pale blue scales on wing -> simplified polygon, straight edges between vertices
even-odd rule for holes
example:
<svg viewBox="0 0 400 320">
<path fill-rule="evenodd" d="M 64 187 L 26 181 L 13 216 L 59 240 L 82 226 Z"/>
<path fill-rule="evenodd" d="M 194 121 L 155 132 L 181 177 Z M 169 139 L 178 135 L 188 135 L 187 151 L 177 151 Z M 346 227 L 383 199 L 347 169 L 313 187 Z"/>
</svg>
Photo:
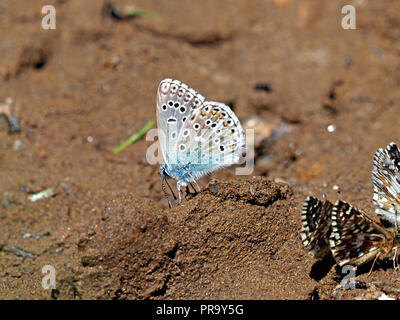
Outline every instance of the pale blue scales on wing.
<svg viewBox="0 0 400 320">
<path fill-rule="evenodd" d="M 162 178 L 164 192 L 166 193 L 164 182 L 168 176 L 177 180 L 178 198 L 178 203 L 181 203 L 181 188 L 193 183 L 200 192 L 197 180 L 219 169 L 238 163 L 245 151 L 245 135 L 239 120 L 230 108 L 224 104 L 219 102 L 208 101 L 200 94 L 180 81 L 171 79 L 163 79 L 160 84 L 157 93 L 157 115 L 158 133 L 161 151 L 165 162 L 160 168 L 160 174 Z"/>
</svg>

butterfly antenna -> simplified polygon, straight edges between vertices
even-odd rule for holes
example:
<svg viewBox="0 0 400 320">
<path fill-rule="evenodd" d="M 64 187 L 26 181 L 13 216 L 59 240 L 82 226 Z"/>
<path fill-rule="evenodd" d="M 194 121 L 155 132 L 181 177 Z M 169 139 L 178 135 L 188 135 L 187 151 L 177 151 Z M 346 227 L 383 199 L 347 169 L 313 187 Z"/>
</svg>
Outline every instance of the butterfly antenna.
<svg viewBox="0 0 400 320">
<path fill-rule="evenodd" d="M 168 202 L 169 208 L 172 208 L 172 205 L 169 198 L 165 185 L 165 180 L 163 177 L 162 182 L 162 188 L 165 196 Z"/>
</svg>

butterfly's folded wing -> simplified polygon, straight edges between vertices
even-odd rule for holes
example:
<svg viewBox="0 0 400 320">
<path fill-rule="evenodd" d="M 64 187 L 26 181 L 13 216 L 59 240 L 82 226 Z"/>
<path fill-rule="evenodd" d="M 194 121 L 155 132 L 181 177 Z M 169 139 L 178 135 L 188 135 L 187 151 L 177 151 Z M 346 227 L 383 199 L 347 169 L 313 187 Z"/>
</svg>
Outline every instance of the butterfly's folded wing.
<svg viewBox="0 0 400 320">
<path fill-rule="evenodd" d="M 378 224 L 364 213 L 342 201 L 337 201 L 332 210 L 332 232 L 330 238 L 330 246 L 334 257 L 337 263 L 341 266 L 347 264 L 357 266 L 366 262 L 374 258 L 384 247 L 387 242 L 386 234 Z"/>
<path fill-rule="evenodd" d="M 186 121 L 191 114 L 202 107 L 205 100 L 203 96 L 185 84 L 177 80 L 169 79 L 165 79 L 160 82 L 157 93 L 157 113 L 158 135 L 161 149 L 164 159 L 167 164 L 173 164 L 177 162 L 177 145 L 178 137 Z"/>
<path fill-rule="evenodd" d="M 400 229 L 400 152 L 396 144 L 392 142 L 384 150 L 380 148 L 375 154 L 373 164 L 372 178 L 374 187 L 374 191 L 373 202 L 376 207 L 375 213 L 383 219 L 387 221 L 394 226 L 397 225 Z M 396 222 L 396 215 L 397 217 L 397 224 Z"/>
<path fill-rule="evenodd" d="M 244 131 L 238 119 L 231 109 L 223 103 L 206 101 L 203 106 L 196 110 L 187 120 L 184 124 L 177 141 L 178 158 L 189 165 L 192 178 L 197 179 L 218 169 L 239 163 L 245 151 L 245 138 Z"/>
<path fill-rule="evenodd" d="M 329 238 L 331 231 L 331 212 L 333 204 L 328 201 L 322 201 L 316 198 L 308 196 L 303 205 L 301 220 L 302 220 L 301 235 L 302 242 L 305 247 L 313 257 L 318 259 L 323 257 L 330 251 Z"/>
</svg>

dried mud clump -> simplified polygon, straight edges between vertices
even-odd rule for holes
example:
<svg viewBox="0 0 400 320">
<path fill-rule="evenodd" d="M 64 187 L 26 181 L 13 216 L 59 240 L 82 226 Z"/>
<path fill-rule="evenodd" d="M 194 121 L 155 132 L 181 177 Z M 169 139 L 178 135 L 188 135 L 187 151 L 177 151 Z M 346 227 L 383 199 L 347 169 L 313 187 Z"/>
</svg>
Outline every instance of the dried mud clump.
<svg viewBox="0 0 400 320">
<path fill-rule="evenodd" d="M 273 298 L 278 292 L 273 291 L 284 279 L 281 267 L 275 267 L 280 259 L 286 259 L 285 251 L 293 248 L 293 241 L 289 238 L 296 236 L 295 207 L 292 201 L 289 187 L 261 178 L 228 182 L 213 180 L 204 191 L 170 210 L 160 210 L 153 201 L 143 202 L 134 198 L 129 194 L 121 194 L 110 201 L 103 213 L 101 220 L 93 229 L 90 235 L 79 240 L 82 257 L 82 264 L 88 272 L 107 274 L 111 277 L 107 282 L 108 287 L 97 291 L 105 294 L 100 298 L 126 299 L 191 298 Z M 245 278 L 251 285 L 237 288 L 237 280 Z M 275 277 L 277 283 L 265 280 L 276 272 L 280 274 Z M 285 218 L 286 224 L 276 222 Z M 253 261 L 264 261 L 261 265 Z"/>
<path fill-rule="evenodd" d="M 230 199 L 244 201 L 256 205 L 267 206 L 279 199 L 286 199 L 289 192 L 289 188 L 287 185 L 275 183 L 263 177 L 254 177 L 252 180 L 246 180 L 246 184 L 239 180 L 228 182 L 213 181 L 209 183 L 209 192 L 213 195 L 223 200 Z"/>
</svg>

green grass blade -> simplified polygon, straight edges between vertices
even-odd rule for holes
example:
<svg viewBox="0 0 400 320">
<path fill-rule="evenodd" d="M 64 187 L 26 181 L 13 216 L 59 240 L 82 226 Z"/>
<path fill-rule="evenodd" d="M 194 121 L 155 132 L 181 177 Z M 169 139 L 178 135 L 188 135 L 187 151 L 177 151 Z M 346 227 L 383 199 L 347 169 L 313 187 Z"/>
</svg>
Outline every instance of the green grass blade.
<svg viewBox="0 0 400 320">
<path fill-rule="evenodd" d="M 156 121 L 154 120 L 150 120 L 137 132 L 123 142 L 113 150 L 113 154 L 117 154 L 128 146 L 140 140 L 147 132 L 149 130 L 155 125 Z"/>
<path fill-rule="evenodd" d="M 127 14 L 130 16 L 139 17 L 154 16 L 156 15 L 152 12 L 141 9 L 134 7 L 131 6 L 127 8 Z"/>
</svg>

